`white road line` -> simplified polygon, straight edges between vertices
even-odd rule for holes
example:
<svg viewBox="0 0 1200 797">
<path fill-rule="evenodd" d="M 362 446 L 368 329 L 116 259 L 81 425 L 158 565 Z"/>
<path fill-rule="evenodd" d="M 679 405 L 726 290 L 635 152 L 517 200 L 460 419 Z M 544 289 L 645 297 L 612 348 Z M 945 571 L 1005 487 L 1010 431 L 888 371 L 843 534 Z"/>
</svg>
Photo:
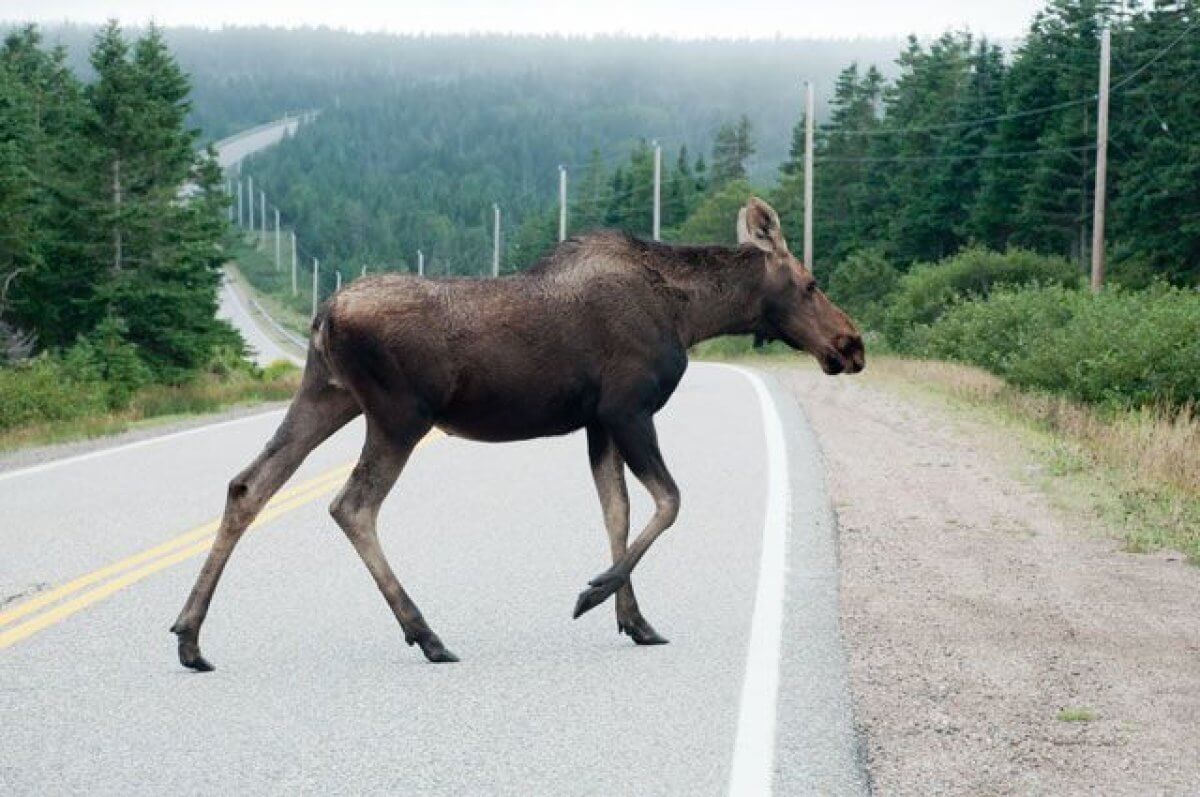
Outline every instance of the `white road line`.
<svg viewBox="0 0 1200 797">
<path fill-rule="evenodd" d="M 749 369 L 730 366 L 744 375 L 752 384 L 760 402 L 765 436 L 767 465 L 767 498 L 758 583 L 752 619 L 728 793 L 735 797 L 770 795 L 773 786 L 777 705 L 788 536 L 791 523 L 790 481 L 783 428 L 774 400 L 760 377 Z"/>
<path fill-rule="evenodd" d="M 94 459 L 116 453 L 145 447 L 221 428 L 263 419 L 275 415 L 283 415 L 285 409 L 275 409 L 225 421 L 217 422 L 157 436 L 121 445 L 104 448 L 78 455 L 54 460 L 36 465 L 4 472 L 0 472 L 0 481 L 44 472 L 58 467 Z"/>
</svg>

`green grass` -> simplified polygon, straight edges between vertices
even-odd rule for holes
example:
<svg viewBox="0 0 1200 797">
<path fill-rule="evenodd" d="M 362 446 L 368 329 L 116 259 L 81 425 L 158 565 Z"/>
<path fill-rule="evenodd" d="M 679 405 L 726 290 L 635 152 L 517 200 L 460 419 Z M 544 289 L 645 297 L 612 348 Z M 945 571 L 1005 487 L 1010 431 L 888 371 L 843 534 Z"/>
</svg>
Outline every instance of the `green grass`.
<svg viewBox="0 0 1200 797">
<path fill-rule="evenodd" d="M 1080 723 L 1091 722 L 1097 719 L 1096 713 L 1091 709 L 1084 707 L 1063 707 L 1058 713 L 1057 718 L 1059 721 L 1069 723 Z"/>
<path fill-rule="evenodd" d="M 136 392 L 126 408 L 119 410 L 94 409 L 75 417 L 39 421 L 21 424 L 0 431 L 0 451 L 114 435 L 133 429 L 249 404 L 290 399 L 299 386 L 300 371 L 289 364 L 274 364 L 263 374 L 241 371 L 224 375 L 206 374 L 181 385 L 150 385 Z"/>
<path fill-rule="evenodd" d="M 964 414 L 971 420 L 999 430 L 1019 477 L 1032 482 L 1069 516 L 1095 522 L 1123 541 L 1126 552 L 1146 553 L 1167 549 L 1181 552 L 1194 564 L 1200 565 L 1200 416 L 1189 406 L 1176 410 L 1157 408 L 1126 409 L 1095 406 L 1039 391 L 1019 388 L 977 367 L 933 360 L 908 359 L 879 351 L 882 347 L 868 342 L 867 370 L 853 379 Z M 713 340 L 692 350 L 695 357 L 779 366 L 807 366 L 812 360 L 805 354 L 771 348 L 762 353 L 751 350 L 749 337 Z"/>
<path fill-rule="evenodd" d="M 1145 553 L 1166 549 L 1181 551 L 1193 564 L 1200 564 L 1200 419 L 1188 406 L 1180 410 L 1099 407 L 1041 392 L 1018 388 L 979 368 L 940 361 L 914 360 L 869 354 L 864 380 L 913 396 L 924 397 L 968 414 L 971 419 L 1003 431 L 1007 445 L 1012 445 L 1021 477 L 1032 481 L 1069 515 L 1097 521 L 1122 540 L 1128 552 Z"/>
</svg>

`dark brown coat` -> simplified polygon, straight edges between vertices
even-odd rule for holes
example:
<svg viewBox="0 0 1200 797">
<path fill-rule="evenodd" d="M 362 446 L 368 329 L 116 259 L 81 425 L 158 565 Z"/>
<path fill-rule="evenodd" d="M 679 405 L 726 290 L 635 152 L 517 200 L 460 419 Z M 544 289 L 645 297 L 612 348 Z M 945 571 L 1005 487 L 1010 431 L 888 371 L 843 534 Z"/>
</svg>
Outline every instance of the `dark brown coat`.
<svg viewBox="0 0 1200 797">
<path fill-rule="evenodd" d="M 683 378 L 690 346 L 718 335 L 753 333 L 811 352 L 828 373 L 858 372 L 864 365 L 862 340 L 850 320 L 818 290 L 810 272 L 789 253 L 773 208 L 752 198 L 738 218 L 739 248 L 670 246 L 603 231 L 565 241 L 532 270 L 502 279 L 427 279 L 392 274 L 360 280 L 333 296 L 314 320 L 311 346 L 301 389 L 279 430 L 260 457 L 232 481 L 222 529 L 176 626 L 181 662 L 197 670 L 211 667 L 199 653 L 198 634 L 222 568 L 247 525 L 314 447 L 360 412 L 367 417 L 367 438 L 362 457 L 330 510 L 369 568 L 411 644 L 418 643 L 430 661 L 456 660 L 431 630 L 390 569 L 378 542 L 375 515 L 416 443 L 434 426 L 454 435 L 495 443 L 587 430 L 589 456 L 609 535 L 614 564 L 579 594 L 575 617 L 617 594 L 618 627 L 640 645 L 666 642 L 641 615 L 630 581 L 631 571 L 660 533 L 674 523 L 680 494 L 661 457 L 653 420 Z M 626 465 L 651 493 L 657 510 L 641 534 L 627 546 L 629 505 L 623 473 Z"/>
</svg>

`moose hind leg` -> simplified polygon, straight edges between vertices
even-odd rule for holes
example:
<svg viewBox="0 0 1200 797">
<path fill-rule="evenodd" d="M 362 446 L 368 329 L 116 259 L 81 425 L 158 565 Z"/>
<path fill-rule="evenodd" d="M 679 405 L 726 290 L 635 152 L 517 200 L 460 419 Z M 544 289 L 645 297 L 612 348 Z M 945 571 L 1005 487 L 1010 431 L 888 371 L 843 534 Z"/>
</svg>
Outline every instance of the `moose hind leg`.
<svg viewBox="0 0 1200 797">
<path fill-rule="evenodd" d="M 215 669 L 200 653 L 199 634 L 221 574 L 235 546 L 263 507 L 294 472 L 313 449 L 359 413 L 358 405 L 350 394 L 329 384 L 313 383 L 306 372 L 306 379 L 277 431 L 257 458 L 230 482 L 223 516 L 216 538 L 186 603 L 171 630 L 177 636 L 179 660 L 184 666 L 202 672 Z"/>
<path fill-rule="evenodd" d="M 655 511 L 646 526 L 623 555 L 607 570 L 591 580 L 587 589 L 579 594 L 574 613 L 576 618 L 598 605 L 627 584 L 634 568 L 660 534 L 673 524 L 678 514 L 680 502 L 679 492 L 661 456 L 652 418 L 647 414 L 607 427 L 620 453 L 634 474 L 650 493 L 655 503 Z"/>
<path fill-rule="evenodd" d="M 625 463 L 612 438 L 602 426 L 592 425 L 587 428 L 588 452 L 593 478 L 602 507 L 613 564 L 617 563 L 627 551 L 630 507 L 624 472 Z M 616 595 L 616 614 L 619 633 L 627 634 L 638 645 L 664 644 L 668 641 L 656 632 L 642 615 L 630 579 L 618 588 Z"/>
<path fill-rule="evenodd" d="M 330 507 L 331 514 L 350 540 L 369 571 L 404 632 L 405 640 L 409 645 L 417 644 L 430 662 L 455 662 L 459 659 L 445 647 L 438 636 L 429 627 L 418 608 L 401 585 L 387 560 L 378 538 L 377 520 L 380 506 L 399 476 L 413 449 L 430 427 L 426 423 L 398 434 L 387 432 L 369 419 L 367 438 L 360 458 L 350 478 Z"/>
</svg>

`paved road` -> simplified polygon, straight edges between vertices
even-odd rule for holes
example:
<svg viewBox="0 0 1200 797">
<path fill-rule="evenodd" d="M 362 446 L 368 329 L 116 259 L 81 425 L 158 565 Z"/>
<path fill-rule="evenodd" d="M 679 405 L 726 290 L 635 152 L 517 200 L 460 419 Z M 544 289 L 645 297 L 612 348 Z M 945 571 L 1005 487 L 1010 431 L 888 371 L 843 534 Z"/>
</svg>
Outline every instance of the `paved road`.
<svg viewBox="0 0 1200 797">
<path fill-rule="evenodd" d="M 461 663 L 430 666 L 402 637 L 370 577 L 325 510 L 361 446 L 362 424 L 356 421 L 314 452 L 234 555 L 204 630 L 204 648 L 218 672 L 198 676 L 179 667 L 168 628 L 187 594 L 220 514 L 224 483 L 255 455 L 282 415 L 270 412 L 0 475 L 0 794 L 331 793 L 486 795 L 864 794 L 838 633 L 834 535 L 815 441 L 796 404 L 767 377 L 725 366 L 696 364 L 659 420 L 663 449 L 684 494 L 680 519 L 643 561 L 634 578 L 643 610 L 671 645 L 639 649 L 616 632 L 611 601 L 577 621 L 569 619 L 577 592 L 607 565 L 607 545 L 580 435 L 497 447 L 432 437 L 417 452 L 380 517 L 385 547 L 402 580 Z M 225 294 L 225 311 L 263 358 L 286 357 L 235 296 Z M 651 510 L 643 490 L 633 487 L 635 533 Z"/>
<path fill-rule="evenodd" d="M 252 315 L 248 300 L 229 279 L 224 278 L 219 296 L 218 316 L 229 320 L 233 326 L 239 330 L 250 349 L 249 354 L 258 365 L 264 366 L 278 360 L 286 360 L 302 367 L 304 361 L 302 357 L 277 342 L 276 338 L 268 334 Z"/>
<path fill-rule="evenodd" d="M 361 442 L 362 426 L 356 422 L 316 451 L 290 484 L 302 486 L 237 550 L 214 604 L 203 642 L 218 671 L 202 676 L 179 668 L 169 627 L 196 574 L 229 476 L 251 458 L 279 420 L 278 411 L 26 471 L 0 474 L 0 794 L 185 793 L 590 794 L 861 794 L 836 631 L 836 573 L 819 468 L 804 421 L 784 394 L 730 367 L 695 364 L 659 423 L 664 449 L 684 493 L 681 519 L 643 561 L 634 579 L 647 617 L 673 642 L 658 648 L 638 648 L 616 633 L 611 604 L 571 621 L 576 592 L 606 565 L 607 546 L 580 435 L 494 447 L 441 437 L 421 447 L 381 515 L 385 546 L 403 581 L 461 663 L 433 666 L 406 645 L 365 569 L 325 511 Z M 635 488 L 635 525 L 649 515 L 649 501 Z"/>
<path fill-rule="evenodd" d="M 267 365 L 276 360 L 286 360 L 302 365 L 303 361 L 299 354 L 279 344 L 275 336 L 266 333 L 252 316 L 248 301 L 227 278 L 222 284 L 219 300 L 218 316 L 227 319 L 241 332 L 249 347 L 251 357 L 260 365 Z M 221 168 L 229 169 L 239 166 L 242 160 L 250 155 L 273 146 L 286 136 L 294 133 L 301 122 L 300 117 L 287 117 L 257 127 L 214 143 Z"/>
<path fill-rule="evenodd" d="M 247 130 L 215 143 L 214 147 L 217 151 L 217 159 L 220 166 L 226 169 L 237 165 L 247 156 L 277 143 L 287 135 L 294 133 L 301 122 L 301 117 L 291 116 Z"/>
</svg>

